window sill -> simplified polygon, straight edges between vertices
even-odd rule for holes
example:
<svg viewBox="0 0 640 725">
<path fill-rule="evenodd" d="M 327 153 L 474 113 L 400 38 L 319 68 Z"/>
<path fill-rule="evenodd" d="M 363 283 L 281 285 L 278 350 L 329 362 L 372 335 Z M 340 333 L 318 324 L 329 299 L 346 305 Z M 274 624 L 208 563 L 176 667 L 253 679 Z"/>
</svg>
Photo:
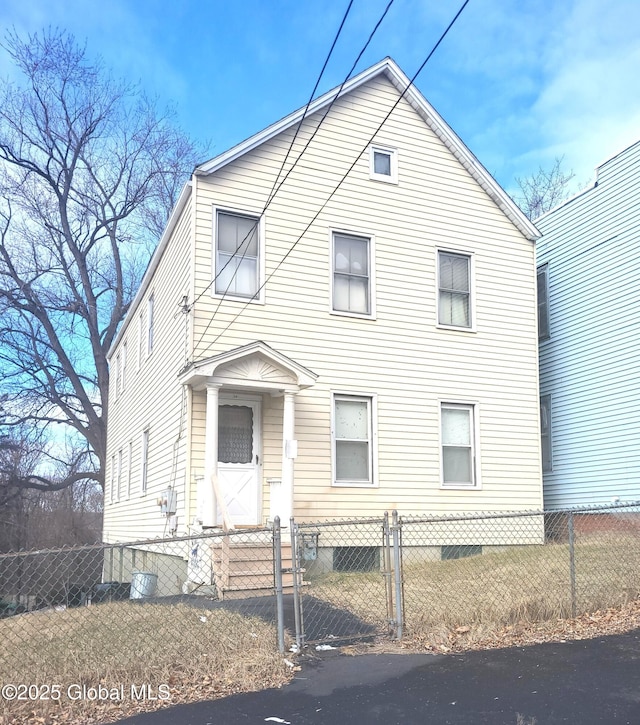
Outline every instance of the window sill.
<svg viewBox="0 0 640 725">
<path fill-rule="evenodd" d="M 330 314 L 334 316 L 351 318 L 367 320 L 371 320 L 375 321 L 377 319 L 375 314 L 368 314 L 360 313 L 338 310 L 330 309 Z"/>
<path fill-rule="evenodd" d="M 331 485 L 336 488 L 379 488 L 379 485 L 377 483 L 367 482 L 359 482 L 355 481 L 351 482 L 347 481 L 341 481 L 339 482 L 333 481 Z"/>
<path fill-rule="evenodd" d="M 253 297 L 235 295 L 212 292 L 210 296 L 214 299 L 234 302 L 263 305 L 265 304 L 265 300 L 263 295 L 257 298 Z"/>
<path fill-rule="evenodd" d="M 463 327 L 459 326 L 449 325 L 439 323 L 435 325 L 437 330 L 438 329 L 459 332 L 472 333 L 476 334 L 478 330 L 474 327 Z"/>
<path fill-rule="evenodd" d="M 440 483 L 440 490 L 452 490 L 477 491 L 482 489 L 482 486 L 478 484 L 448 484 Z"/>
<path fill-rule="evenodd" d="M 398 185 L 398 180 L 396 177 L 384 175 L 380 175 L 370 174 L 370 180 L 374 181 L 378 181 L 387 184 Z"/>
</svg>

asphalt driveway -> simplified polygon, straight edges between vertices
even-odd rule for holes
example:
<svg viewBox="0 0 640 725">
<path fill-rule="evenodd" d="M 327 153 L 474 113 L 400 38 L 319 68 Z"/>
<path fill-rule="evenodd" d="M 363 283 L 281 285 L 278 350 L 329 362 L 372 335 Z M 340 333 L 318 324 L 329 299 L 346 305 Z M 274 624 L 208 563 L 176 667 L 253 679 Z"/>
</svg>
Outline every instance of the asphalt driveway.
<svg viewBox="0 0 640 725">
<path fill-rule="evenodd" d="M 361 724 L 366 725 L 477 725 L 552 725 L 563 723 L 578 725 L 639 724 L 640 720 L 640 629 L 626 634 L 565 643 L 550 643 L 520 648 L 474 652 L 457 655 L 368 655 L 353 657 L 330 652 L 309 660 L 293 682 L 281 689 L 233 696 L 220 700 L 177 706 L 153 713 L 139 715 L 120 721 L 129 725 L 222 725 L 270 723 L 297 725 Z"/>
</svg>

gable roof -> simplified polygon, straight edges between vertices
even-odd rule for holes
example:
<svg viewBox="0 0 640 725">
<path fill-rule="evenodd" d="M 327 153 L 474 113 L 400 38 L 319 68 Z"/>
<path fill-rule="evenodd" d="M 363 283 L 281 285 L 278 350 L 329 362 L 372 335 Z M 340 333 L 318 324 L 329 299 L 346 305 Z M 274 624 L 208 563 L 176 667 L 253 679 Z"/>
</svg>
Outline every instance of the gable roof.
<svg viewBox="0 0 640 725">
<path fill-rule="evenodd" d="M 346 82 L 342 88 L 334 88 L 313 101 L 309 106 L 306 116 L 322 110 L 331 104 L 334 100 L 347 94 L 380 75 L 384 75 L 397 89 L 454 156 L 524 236 L 533 241 L 539 237 L 540 233 L 469 149 L 420 92 L 391 58 L 386 58 Z M 301 108 L 221 154 L 195 168 L 194 174 L 205 176 L 213 173 L 269 140 L 299 123 L 305 116 L 305 108 Z"/>
</svg>

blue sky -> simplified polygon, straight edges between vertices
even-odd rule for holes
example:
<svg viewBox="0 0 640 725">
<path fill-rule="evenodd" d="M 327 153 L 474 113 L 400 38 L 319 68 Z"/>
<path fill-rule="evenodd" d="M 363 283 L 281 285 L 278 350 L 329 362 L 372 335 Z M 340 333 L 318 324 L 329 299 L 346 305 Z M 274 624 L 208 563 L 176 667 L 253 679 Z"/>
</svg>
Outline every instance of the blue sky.
<svg viewBox="0 0 640 725">
<path fill-rule="evenodd" d="M 579 182 L 591 181 L 595 165 L 640 138 L 640 2 L 633 0 L 472 0 L 416 83 L 421 91 L 503 186 L 512 192 L 515 178 L 551 165 L 556 156 L 565 156 L 565 170 L 573 169 Z M 347 0 L 111 0 L 4 0 L 0 7 L 0 26 L 28 34 L 49 26 L 65 28 L 87 44 L 89 55 L 100 55 L 115 74 L 140 83 L 147 92 L 176 107 L 180 125 L 196 139 L 209 142 L 212 157 L 306 103 L 347 4 Z M 360 70 L 390 54 L 411 77 L 463 0 L 396 0 L 356 70 Z M 356 0 L 319 91 L 339 85 L 389 0 Z M 0 76 L 12 73 L 5 52 L 0 50 Z"/>
</svg>

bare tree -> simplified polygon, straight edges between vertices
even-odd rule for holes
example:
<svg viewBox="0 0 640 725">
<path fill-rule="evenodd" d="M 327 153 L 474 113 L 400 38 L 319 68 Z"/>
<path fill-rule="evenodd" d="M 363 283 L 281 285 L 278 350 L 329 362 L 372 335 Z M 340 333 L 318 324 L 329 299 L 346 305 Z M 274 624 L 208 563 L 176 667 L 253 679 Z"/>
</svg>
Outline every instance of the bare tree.
<svg viewBox="0 0 640 725">
<path fill-rule="evenodd" d="M 106 356 L 136 290 L 152 249 L 160 234 L 186 175 L 195 165 L 197 150 L 173 125 L 171 113 L 160 114 L 139 89 L 114 80 L 99 62 L 90 63 L 85 52 L 68 33 L 52 30 L 23 39 L 11 33 L 4 44 L 24 82 L 5 82 L 0 88 L 0 371 L 5 399 L 6 425 L 34 424 L 51 431 L 47 455 L 58 457 L 23 478 L 21 485 L 42 490 L 58 490 L 87 478 L 104 485 L 109 370 Z M 59 463 L 65 463 L 65 474 L 60 476 Z"/>
<path fill-rule="evenodd" d="M 556 158 L 552 167 L 547 171 L 541 167 L 537 172 L 528 177 L 516 178 L 516 182 L 520 188 L 521 194 L 515 197 L 515 201 L 529 219 L 534 220 L 568 198 L 571 192 L 569 184 L 575 176 L 574 172 L 565 173 L 562 168 L 563 157 Z"/>
</svg>

